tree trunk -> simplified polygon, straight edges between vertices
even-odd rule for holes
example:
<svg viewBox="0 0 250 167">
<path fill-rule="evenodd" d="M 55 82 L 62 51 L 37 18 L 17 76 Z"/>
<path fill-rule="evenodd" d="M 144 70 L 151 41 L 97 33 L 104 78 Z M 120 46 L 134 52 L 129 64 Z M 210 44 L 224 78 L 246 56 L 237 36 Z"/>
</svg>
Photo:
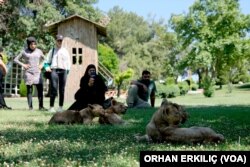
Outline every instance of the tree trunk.
<svg viewBox="0 0 250 167">
<path fill-rule="evenodd" d="M 120 94 L 121 84 L 118 84 L 117 89 L 117 97 L 120 97 Z"/>
<path fill-rule="evenodd" d="M 201 84 L 202 80 L 202 73 L 200 69 L 198 69 L 197 72 L 199 78 L 198 83 L 199 88 L 203 87 L 202 86 Z"/>
</svg>

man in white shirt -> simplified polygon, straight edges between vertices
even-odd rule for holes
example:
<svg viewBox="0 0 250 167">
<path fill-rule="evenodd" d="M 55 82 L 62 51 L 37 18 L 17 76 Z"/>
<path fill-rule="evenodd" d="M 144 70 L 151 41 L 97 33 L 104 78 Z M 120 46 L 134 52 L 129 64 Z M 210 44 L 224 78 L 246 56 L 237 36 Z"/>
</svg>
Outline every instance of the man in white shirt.
<svg viewBox="0 0 250 167">
<path fill-rule="evenodd" d="M 67 77 L 67 75 L 70 69 L 71 64 L 70 60 L 70 56 L 69 53 L 66 48 L 62 47 L 63 38 L 65 38 L 61 35 L 59 34 L 57 35 L 56 36 L 56 47 L 50 50 L 47 57 L 47 61 L 46 63 L 50 65 L 45 68 L 45 70 L 51 72 L 51 79 L 50 83 L 51 87 L 50 98 L 50 107 L 49 111 L 51 112 L 55 112 L 54 106 L 55 98 L 56 98 L 58 89 L 59 89 L 59 107 L 56 111 L 63 111 L 64 96 L 65 88 Z"/>
</svg>

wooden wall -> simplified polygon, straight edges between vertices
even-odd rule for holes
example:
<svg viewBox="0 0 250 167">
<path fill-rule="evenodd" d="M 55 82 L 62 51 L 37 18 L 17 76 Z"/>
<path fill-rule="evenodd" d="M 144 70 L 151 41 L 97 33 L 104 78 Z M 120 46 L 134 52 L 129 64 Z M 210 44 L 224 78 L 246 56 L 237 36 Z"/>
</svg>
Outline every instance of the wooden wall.
<svg viewBox="0 0 250 167">
<path fill-rule="evenodd" d="M 74 100 L 74 96 L 75 92 L 79 89 L 80 81 L 81 77 L 84 75 L 86 67 L 90 64 L 94 64 L 98 67 L 97 41 L 97 31 L 95 26 L 91 23 L 86 21 L 79 18 L 74 18 L 72 19 L 62 23 L 58 26 L 58 33 L 63 35 L 64 36 L 63 45 L 66 49 L 67 48 L 70 54 L 72 63 L 71 69 L 68 76 L 66 85 L 65 96 L 65 101 L 68 102 L 73 102 Z"/>
</svg>

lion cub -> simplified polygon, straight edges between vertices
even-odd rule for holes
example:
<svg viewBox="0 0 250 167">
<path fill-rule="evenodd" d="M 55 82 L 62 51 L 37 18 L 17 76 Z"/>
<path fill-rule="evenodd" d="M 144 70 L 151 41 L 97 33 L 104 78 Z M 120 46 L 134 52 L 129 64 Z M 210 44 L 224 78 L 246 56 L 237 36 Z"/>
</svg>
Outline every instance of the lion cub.
<svg viewBox="0 0 250 167">
<path fill-rule="evenodd" d="M 74 123 L 81 124 L 86 124 L 91 123 L 94 118 L 99 116 L 104 115 L 104 110 L 102 106 L 97 104 L 92 104 L 94 105 L 89 104 L 88 107 L 85 108 L 79 111 L 69 110 L 64 111 L 62 112 L 58 112 L 53 115 L 49 122 L 49 124 L 76 124 Z"/>
<path fill-rule="evenodd" d="M 177 126 L 185 122 L 188 117 L 188 115 L 185 111 L 183 107 L 175 103 L 169 102 L 165 99 L 164 99 L 160 107 L 153 115 L 150 122 L 147 124 L 146 129 L 146 135 L 142 136 L 137 135 L 135 136 L 138 141 L 143 140 L 158 142 L 160 142 L 163 140 L 162 135 L 160 131 L 160 129 L 163 129 L 169 126 Z"/>
<path fill-rule="evenodd" d="M 125 114 L 127 109 L 127 105 L 126 107 L 123 103 L 117 101 L 114 99 L 112 99 L 111 104 L 111 106 L 109 108 L 105 109 L 105 114 L 99 117 L 99 123 L 102 124 L 123 124 L 125 123 L 124 119 L 123 121 L 120 115 L 123 114 Z"/>
<path fill-rule="evenodd" d="M 170 126 L 160 130 L 164 138 L 164 141 L 171 142 L 191 143 L 216 143 L 223 142 L 224 140 L 224 136 L 221 134 L 216 133 L 215 131 L 210 128 L 206 127 L 195 127 L 185 128 L 181 128 Z"/>
<path fill-rule="evenodd" d="M 219 142 L 224 141 L 224 136 L 215 132 L 215 131 L 210 128 L 206 127 L 199 127 L 181 128 L 180 129 L 178 125 L 185 122 L 188 116 L 187 114 L 181 106 L 175 103 L 172 103 L 165 100 L 166 101 L 163 101 L 161 106 L 158 111 L 156 111 L 146 128 L 146 135 L 142 136 L 137 135 L 135 136 L 137 140 L 137 141 L 144 140 L 156 142 L 164 142 L 162 141 L 171 142 L 194 143 L 209 143 L 213 142 L 215 143 Z"/>
</svg>

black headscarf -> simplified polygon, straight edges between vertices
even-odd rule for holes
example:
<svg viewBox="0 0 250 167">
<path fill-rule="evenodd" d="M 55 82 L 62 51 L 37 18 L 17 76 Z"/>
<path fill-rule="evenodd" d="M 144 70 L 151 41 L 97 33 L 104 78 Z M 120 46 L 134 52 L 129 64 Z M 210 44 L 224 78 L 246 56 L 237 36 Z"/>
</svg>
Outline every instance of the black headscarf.
<svg viewBox="0 0 250 167">
<path fill-rule="evenodd" d="M 96 71 L 96 68 L 94 64 L 89 64 L 87 67 L 83 76 L 81 79 L 80 83 L 80 87 L 87 87 L 88 85 L 88 83 L 90 76 L 88 73 L 89 69 L 94 68 Z M 98 78 L 97 76 L 96 79 Z"/>
<path fill-rule="evenodd" d="M 94 64 L 89 64 L 87 67 L 83 77 L 89 78 L 90 77 L 88 73 L 89 69 L 94 68 L 96 71 L 96 68 Z"/>
<path fill-rule="evenodd" d="M 83 103 L 80 105 L 85 105 L 85 107 L 88 103 L 91 104 L 98 104 L 102 105 L 105 99 L 105 93 L 107 89 L 107 88 L 104 81 L 103 80 L 98 74 L 95 77 L 95 81 L 93 86 L 91 87 L 88 86 L 88 81 L 89 83 L 90 76 L 88 73 L 89 69 L 94 68 L 96 71 L 96 69 L 95 65 L 91 64 L 89 64 L 86 69 L 84 76 L 81 78 L 80 83 L 80 89 L 76 92 L 75 97 L 75 99 L 81 103 Z"/>
<path fill-rule="evenodd" d="M 31 36 L 32 37 L 28 37 L 26 41 L 27 43 L 28 49 L 32 51 L 34 51 L 30 48 L 30 44 L 33 42 L 37 43 L 36 42 L 36 39 L 35 38 Z"/>
</svg>

